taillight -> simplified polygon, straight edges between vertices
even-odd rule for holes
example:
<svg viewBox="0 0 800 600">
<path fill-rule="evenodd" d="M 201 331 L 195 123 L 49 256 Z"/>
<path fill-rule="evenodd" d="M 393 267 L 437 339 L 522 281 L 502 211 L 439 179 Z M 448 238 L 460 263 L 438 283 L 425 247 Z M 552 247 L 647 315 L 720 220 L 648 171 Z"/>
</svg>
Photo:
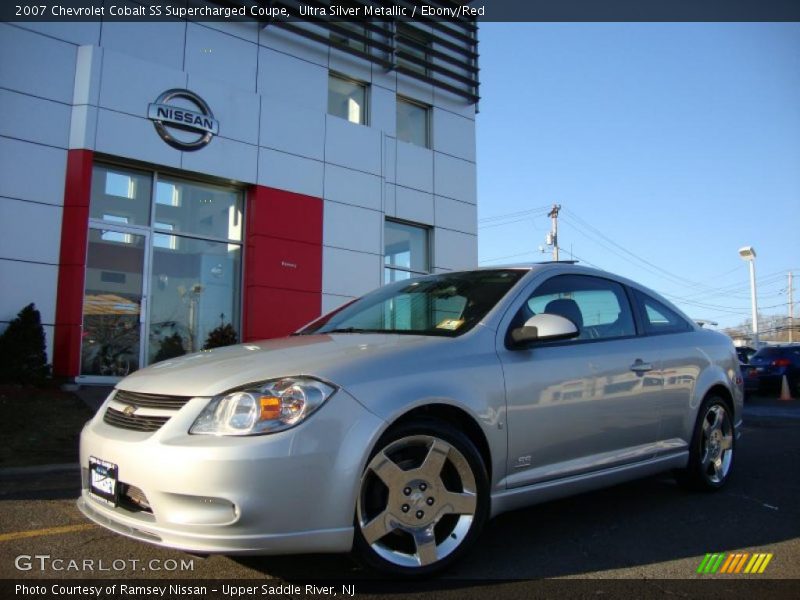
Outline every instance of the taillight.
<svg viewBox="0 0 800 600">
<path fill-rule="evenodd" d="M 791 365 L 791 361 L 787 358 L 780 358 L 778 359 L 777 359 L 772 362 L 772 366 L 777 367 L 787 367 Z"/>
</svg>

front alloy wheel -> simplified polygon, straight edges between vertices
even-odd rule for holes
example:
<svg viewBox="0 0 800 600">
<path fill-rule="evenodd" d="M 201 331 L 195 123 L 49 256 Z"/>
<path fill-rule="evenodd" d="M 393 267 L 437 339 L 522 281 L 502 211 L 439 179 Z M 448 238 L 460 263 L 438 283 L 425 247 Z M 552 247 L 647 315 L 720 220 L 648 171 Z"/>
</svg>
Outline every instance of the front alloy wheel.
<svg viewBox="0 0 800 600">
<path fill-rule="evenodd" d="M 481 458 L 471 441 L 459 432 L 440 422 L 426 421 L 399 428 L 378 445 L 363 474 L 356 512 L 357 529 L 356 548 L 361 557 L 368 565 L 393 574 L 429 574 L 448 565 L 471 544 L 486 519 L 488 511 L 486 471 Z"/>
</svg>

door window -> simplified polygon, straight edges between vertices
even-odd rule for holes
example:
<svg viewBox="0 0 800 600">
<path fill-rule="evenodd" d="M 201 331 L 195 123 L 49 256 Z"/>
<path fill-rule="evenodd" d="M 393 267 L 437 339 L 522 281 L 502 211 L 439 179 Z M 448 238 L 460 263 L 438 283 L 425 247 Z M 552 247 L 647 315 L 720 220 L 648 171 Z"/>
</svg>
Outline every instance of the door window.
<svg viewBox="0 0 800 600">
<path fill-rule="evenodd" d="M 139 368 L 141 325 L 142 290 L 145 248 L 145 236 L 131 233 L 91 228 L 89 232 L 83 313 L 83 326 L 81 356 L 81 375 L 122 377 Z"/>
<path fill-rule="evenodd" d="M 148 360 L 150 364 L 203 349 L 213 329 L 232 324 L 235 331 L 239 313 L 238 298 L 241 250 L 239 245 L 172 235 L 162 235 L 164 244 L 154 242 L 151 273 Z"/>
<path fill-rule="evenodd" d="M 579 336 L 572 340 L 609 339 L 635 335 L 635 326 L 630 305 L 622 285 L 612 281 L 596 277 L 577 275 L 564 275 L 551 278 L 537 288 L 524 305 L 515 319 L 513 327 L 520 326 L 531 317 L 541 313 L 556 314 L 571 320 L 579 328 Z"/>
</svg>

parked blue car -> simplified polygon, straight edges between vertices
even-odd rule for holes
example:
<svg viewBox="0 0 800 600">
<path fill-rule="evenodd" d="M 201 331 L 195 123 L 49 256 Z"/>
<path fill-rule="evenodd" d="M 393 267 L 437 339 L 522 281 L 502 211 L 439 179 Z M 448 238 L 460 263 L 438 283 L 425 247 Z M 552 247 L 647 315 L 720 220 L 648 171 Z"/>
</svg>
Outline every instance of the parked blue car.
<svg viewBox="0 0 800 600">
<path fill-rule="evenodd" d="M 791 392 L 796 395 L 800 388 L 800 344 L 786 344 L 788 345 L 769 346 L 762 348 L 751 357 L 749 363 L 743 373 L 746 391 L 751 392 L 779 391 L 784 376 L 786 376 Z"/>
</svg>

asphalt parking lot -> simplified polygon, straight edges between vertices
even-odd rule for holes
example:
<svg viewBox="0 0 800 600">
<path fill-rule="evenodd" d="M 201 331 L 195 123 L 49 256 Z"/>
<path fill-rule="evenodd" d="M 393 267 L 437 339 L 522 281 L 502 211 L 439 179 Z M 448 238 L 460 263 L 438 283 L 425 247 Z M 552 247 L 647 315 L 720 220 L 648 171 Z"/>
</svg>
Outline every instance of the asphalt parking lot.
<svg viewBox="0 0 800 600">
<path fill-rule="evenodd" d="M 669 476 L 659 476 L 502 515 L 488 525 L 476 549 L 444 577 L 464 581 L 558 578 L 649 579 L 732 578 L 736 575 L 697 575 L 697 568 L 706 553 L 739 551 L 773 553 L 772 561 L 760 578 L 800 579 L 800 401 L 787 402 L 768 401 L 748 405 L 735 470 L 727 487 L 716 495 L 688 493 L 677 487 Z M 201 559 L 127 539 L 86 522 L 74 505 L 80 487 L 76 470 L 47 473 L 5 474 L 0 478 L 0 578 L 238 578 L 276 578 L 289 581 L 307 579 L 363 579 L 371 576 L 346 556 L 266 557 L 232 558 L 217 556 Z M 30 570 L 19 570 L 19 556 L 50 555 L 45 564 L 39 558 L 21 562 Z M 192 570 L 180 570 L 181 562 L 191 561 Z M 70 559 L 84 567 L 69 569 Z"/>
</svg>

